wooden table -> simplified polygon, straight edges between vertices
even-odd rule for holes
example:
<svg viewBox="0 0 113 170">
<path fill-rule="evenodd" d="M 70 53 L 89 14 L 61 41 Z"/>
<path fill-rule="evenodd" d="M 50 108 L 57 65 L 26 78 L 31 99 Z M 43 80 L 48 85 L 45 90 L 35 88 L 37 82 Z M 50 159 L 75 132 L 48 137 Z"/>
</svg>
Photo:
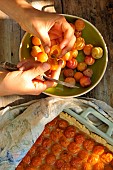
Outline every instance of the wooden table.
<svg viewBox="0 0 113 170">
<path fill-rule="evenodd" d="M 109 57 L 108 66 L 105 74 L 103 78 L 99 84 L 90 92 L 84 96 L 91 97 L 104 101 L 113 107 L 113 0 L 60 0 L 55 0 L 54 4 L 56 12 L 59 13 L 69 14 L 78 16 L 83 18 L 89 21 L 97 27 L 97 28 L 103 36 L 108 48 L 109 53 Z M 24 33 L 24 32 L 16 22 L 11 19 L 9 19 L 6 15 L 1 12 L 0 13 L 0 60 L 3 61 L 5 60 L 17 63 L 18 61 L 18 53 L 20 42 Z M 21 96 L 21 100 L 20 98 L 19 100 L 20 96 L 12 96 L 8 97 L 1 97 L 0 100 L 0 106 L 4 106 L 13 101 L 14 101 L 14 104 L 18 104 L 24 101 L 28 101 L 32 99 L 36 99 L 40 97 L 38 96 Z M 53 4 L 53 0 L 45 0 L 41 1 L 37 1 L 42 5 L 48 5 Z M 46 8 L 49 12 L 54 10 L 52 9 L 54 8 Z M 47 97 L 44 94 L 43 97 Z"/>
</svg>

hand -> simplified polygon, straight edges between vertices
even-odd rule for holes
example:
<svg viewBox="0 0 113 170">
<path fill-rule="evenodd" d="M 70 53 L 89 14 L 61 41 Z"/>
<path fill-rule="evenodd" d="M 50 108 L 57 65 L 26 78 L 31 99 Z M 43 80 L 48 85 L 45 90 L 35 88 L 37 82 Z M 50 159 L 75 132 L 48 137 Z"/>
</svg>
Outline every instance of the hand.
<svg viewBox="0 0 113 170">
<path fill-rule="evenodd" d="M 76 39 L 74 35 L 74 31 L 73 29 L 63 16 L 54 13 L 50 13 L 36 10 L 33 7 L 26 10 L 25 14 L 20 22 L 19 22 L 22 28 L 26 31 L 30 33 L 35 36 L 39 37 L 46 52 L 48 53 L 52 44 L 53 41 L 56 40 L 60 43 L 60 48 L 62 49 L 62 53 L 61 56 L 63 56 L 66 52 L 71 50 L 74 44 Z"/>
<path fill-rule="evenodd" d="M 62 49 L 62 53 L 61 56 L 63 56 L 66 52 L 71 50 L 74 44 L 76 39 L 74 35 L 74 30 L 62 15 L 59 15 L 55 13 L 50 13 L 42 11 L 40 11 L 31 6 L 26 0 L 3 0 L 4 1 L 1 0 L 0 3 L 0 9 L 8 15 L 18 22 L 23 29 L 28 32 L 35 36 L 39 37 L 41 40 L 45 50 L 47 53 L 49 52 L 52 41 L 57 40 L 60 42 L 60 48 Z"/>
<path fill-rule="evenodd" d="M 38 95 L 44 91 L 48 88 L 54 86 L 55 84 L 54 82 L 50 81 L 42 81 L 36 78 L 38 77 L 38 76 L 43 74 L 45 72 L 50 69 L 50 65 L 47 63 L 43 63 L 43 64 L 38 62 L 32 61 L 23 61 L 18 64 L 18 66 L 20 70 L 18 71 L 9 72 L 5 71 L 3 72 L 2 70 L 0 73 L 0 96 L 10 95 L 14 94 L 25 95 L 29 94 L 30 95 Z M 59 63 L 59 67 L 58 70 L 52 73 L 52 78 L 54 78 L 58 79 L 60 74 L 61 68 L 61 63 Z M 23 71 L 24 70 L 26 71 Z"/>
</svg>

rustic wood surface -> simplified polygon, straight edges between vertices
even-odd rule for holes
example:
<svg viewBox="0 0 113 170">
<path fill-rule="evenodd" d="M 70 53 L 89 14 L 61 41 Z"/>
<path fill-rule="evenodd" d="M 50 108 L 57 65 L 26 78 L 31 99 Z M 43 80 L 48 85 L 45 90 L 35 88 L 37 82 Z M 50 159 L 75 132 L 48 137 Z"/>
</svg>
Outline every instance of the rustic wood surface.
<svg viewBox="0 0 113 170">
<path fill-rule="evenodd" d="M 113 0 L 60 0 L 55 0 L 54 3 L 56 12 L 59 13 L 74 15 L 81 17 L 89 21 L 97 27 L 97 28 L 103 36 L 108 48 L 109 53 L 109 57 L 108 66 L 105 74 L 103 78 L 99 84 L 90 92 L 84 96 L 91 97 L 104 101 L 113 107 L 113 54 Z M 24 32 L 17 23 L 4 14 L 4 13 L 0 12 L 0 61 L 6 61 L 4 60 L 11 61 L 17 63 L 19 59 L 18 58 L 18 53 L 20 42 L 24 33 Z M 21 96 L 20 100 L 19 101 L 19 96 L 11 96 L 9 97 L 1 97 L 0 100 L 0 106 L 4 106 L 11 102 L 15 104 L 18 104 L 24 101 L 30 101 L 28 100 L 39 98 L 39 96 Z M 53 4 L 53 0 L 40 0 L 36 2 L 39 4 L 38 7 L 41 8 L 41 6 Z M 50 12 L 54 12 L 54 8 L 51 8 L 45 9 Z M 42 96 L 45 97 L 45 95 Z"/>
</svg>

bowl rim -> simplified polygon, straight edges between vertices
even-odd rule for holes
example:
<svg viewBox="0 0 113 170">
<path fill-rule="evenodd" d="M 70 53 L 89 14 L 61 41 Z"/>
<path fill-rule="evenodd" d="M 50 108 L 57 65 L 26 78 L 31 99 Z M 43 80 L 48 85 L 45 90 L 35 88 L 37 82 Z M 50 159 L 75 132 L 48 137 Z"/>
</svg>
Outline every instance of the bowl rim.
<svg viewBox="0 0 113 170">
<path fill-rule="evenodd" d="M 84 92 L 81 93 L 76 95 L 66 96 L 61 96 L 63 95 L 59 96 L 58 96 L 55 94 L 48 93 L 44 91 L 45 92 L 41 92 L 43 93 L 50 96 L 54 97 L 69 98 L 74 97 L 78 97 L 83 95 L 86 94 L 97 86 L 102 79 L 105 73 L 107 67 L 108 61 L 108 51 L 107 46 L 104 39 L 102 35 L 99 31 L 92 23 L 85 19 L 74 15 L 64 14 L 59 14 L 62 15 L 65 17 L 68 17 L 77 19 L 81 19 L 87 23 L 92 26 L 99 35 L 101 39 L 104 44 L 105 48 L 105 52 L 106 60 L 105 65 L 103 69 L 103 71 L 100 77 L 96 83 L 90 88 Z M 25 38 L 28 33 L 29 32 L 25 32 L 25 34 L 24 34 L 19 47 L 19 59 L 21 62 L 21 47 Z"/>
</svg>

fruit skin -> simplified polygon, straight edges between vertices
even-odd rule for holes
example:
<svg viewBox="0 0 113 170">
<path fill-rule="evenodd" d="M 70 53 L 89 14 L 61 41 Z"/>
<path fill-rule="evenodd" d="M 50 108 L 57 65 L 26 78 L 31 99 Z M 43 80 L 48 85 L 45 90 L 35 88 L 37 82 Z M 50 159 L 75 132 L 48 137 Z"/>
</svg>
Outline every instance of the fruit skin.
<svg viewBox="0 0 113 170">
<path fill-rule="evenodd" d="M 78 62 L 77 69 L 77 70 L 82 72 L 82 71 L 86 70 L 87 66 L 88 65 L 84 62 L 80 62 L 79 64 Z"/>
<path fill-rule="evenodd" d="M 85 44 L 83 51 L 85 55 L 90 55 L 92 50 L 93 46 L 92 44 L 87 44 L 86 46 Z"/>
<path fill-rule="evenodd" d="M 93 47 L 92 52 L 93 53 L 91 53 L 93 58 L 98 59 L 100 59 L 103 55 L 103 49 L 100 47 Z"/>
<path fill-rule="evenodd" d="M 41 45 L 41 41 L 38 37 L 34 36 L 32 38 L 32 44 L 36 46 L 37 46 Z"/>
<path fill-rule="evenodd" d="M 38 61 L 44 63 L 42 62 L 46 62 L 48 59 L 48 55 L 47 54 L 43 52 L 39 52 L 39 54 L 38 52 L 36 56 Z"/>
<path fill-rule="evenodd" d="M 78 56 L 78 50 L 74 49 L 71 51 L 71 54 L 74 59 L 75 58 Z"/>
<path fill-rule="evenodd" d="M 33 56 L 35 58 L 38 53 L 42 51 L 40 47 L 38 46 L 33 46 L 31 50 L 31 56 Z"/>
<path fill-rule="evenodd" d="M 88 65 L 93 65 L 95 63 L 95 59 L 90 55 L 88 56 L 86 56 L 84 60 L 84 62 Z"/>
<path fill-rule="evenodd" d="M 72 84 L 70 85 L 75 85 L 76 83 L 75 79 L 72 77 L 67 77 L 65 80 L 65 82 Z"/>
<path fill-rule="evenodd" d="M 84 38 L 80 37 L 78 37 L 77 39 L 76 37 L 75 45 L 74 43 L 73 49 L 82 50 L 83 50 L 84 46 L 85 46 L 85 42 Z"/>
<path fill-rule="evenodd" d="M 80 79 L 80 85 L 83 87 L 87 87 L 91 85 L 91 81 L 90 77 L 84 76 Z"/>
<path fill-rule="evenodd" d="M 71 60 L 72 59 L 72 55 L 70 51 L 66 53 L 62 58 L 66 61 Z"/>
<path fill-rule="evenodd" d="M 67 77 L 73 77 L 74 75 L 74 71 L 71 69 L 65 69 L 63 72 L 64 76 Z"/>
<path fill-rule="evenodd" d="M 91 78 L 93 74 L 93 70 L 91 68 L 87 68 L 84 72 L 83 70 L 83 74 L 86 76 Z"/>
<path fill-rule="evenodd" d="M 76 72 L 74 75 L 74 77 L 77 83 L 78 82 L 81 80 L 79 79 L 83 77 L 83 73 L 81 72 Z"/>
<path fill-rule="evenodd" d="M 82 31 L 85 27 L 85 22 L 81 19 L 77 19 L 75 22 L 75 30 L 80 31 Z"/>
<path fill-rule="evenodd" d="M 77 67 L 78 63 L 78 61 L 74 58 L 70 59 L 72 60 L 67 61 L 66 65 L 68 68 L 75 69 Z"/>
</svg>

